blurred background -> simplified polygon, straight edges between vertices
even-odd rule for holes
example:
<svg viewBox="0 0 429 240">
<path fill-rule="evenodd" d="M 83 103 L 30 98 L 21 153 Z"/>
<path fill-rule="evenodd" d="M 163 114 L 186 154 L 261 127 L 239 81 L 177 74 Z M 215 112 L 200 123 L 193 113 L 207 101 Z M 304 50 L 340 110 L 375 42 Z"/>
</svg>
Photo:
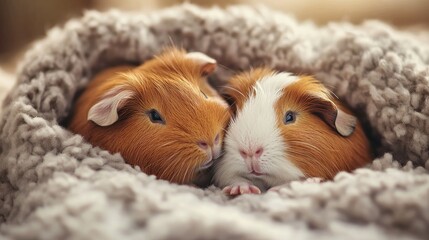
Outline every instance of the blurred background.
<svg viewBox="0 0 429 240">
<path fill-rule="evenodd" d="M 79 16 L 87 9 L 93 9 L 104 11 L 114 8 L 129 11 L 152 11 L 184 2 L 179 0 L 76 0 L 0 0 L 0 73 L 13 73 L 17 62 L 28 47 L 31 42 L 43 36 L 46 31 L 53 26 L 61 24 L 70 18 Z M 425 28 L 429 21 L 429 0 L 322 0 L 266 0 L 262 2 L 255 0 L 223 0 L 217 1 L 205 0 L 187 0 L 189 2 L 204 6 L 226 6 L 234 4 L 249 4 L 254 5 L 263 4 L 291 14 L 302 20 L 311 20 L 321 25 L 325 24 L 331 21 L 337 21 L 341 20 L 359 23 L 367 19 L 380 19 L 401 28 L 413 27 L 417 29 Z"/>
</svg>

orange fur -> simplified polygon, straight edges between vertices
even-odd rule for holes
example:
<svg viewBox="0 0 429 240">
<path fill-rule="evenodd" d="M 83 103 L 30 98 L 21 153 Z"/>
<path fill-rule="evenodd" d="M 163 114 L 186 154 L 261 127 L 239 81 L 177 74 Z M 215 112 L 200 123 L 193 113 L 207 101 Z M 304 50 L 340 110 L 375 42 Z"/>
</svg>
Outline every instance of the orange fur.
<svg viewBox="0 0 429 240">
<path fill-rule="evenodd" d="M 349 114 L 353 113 L 330 94 L 329 90 L 325 88 L 322 84 L 313 78 L 308 76 L 301 76 L 299 81 L 288 86 L 284 89 L 281 97 L 276 104 L 275 108 L 278 118 L 278 126 L 287 146 L 285 153 L 288 158 L 308 177 L 319 177 L 325 179 L 331 179 L 340 171 L 350 171 L 363 166 L 371 161 L 372 157 L 369 141 L 365 135 L 360 123 L 357 124 L 354 131 L 350 136 L 346 137 L 341 136 L 335 129 L 324 121 L 320 115 L 315 114 L 316 111 L 322 115 L 326 114 L 326 118 L 335 118 L 335 114 L 330 113 L 324 104 L 330 100 L 340 109 Z M 239 75 L 233 78 L 227 88 L 225 88 L 225 95 L 233 101 L 238 109 L 242 108 L 249 95 L 254 94 L 253 84 L 265 76 L 269 76 L 275 73 L 274 71 L 266 68 L 260 68 Z M 287 111 L 293 111 L 297 113 L 295 123 L 284 125 L 283 118 Z M 317 100 L 314 95 L 320 96 L 321 99 Z"/>
<path fill-rule="evenodd" d="M 230 105 L 233 114 L 237 109 L 241 109 L 248 98 L 249 94 L 254 94 L 254 90 L 253 87 L 257 81 L 266 76 L 271 75 L 275 72 L 267 68 L 258 68 L 251 71 L 242 73 L 234 76 L 230 81 L 228 85 L 224 87 L 223 92 L 223 96 L 227 101 Z"/>
<path fill-rule="evenodd" d="M 149 174 L 154 174 L 159 178 L 178 183 L 188 183 L 192 181 L 196 170 L 206 159 L 206 154 L 198 148 L 197 142 L 202 140 L 212 145 L 216 134 L 220 133 L 221 140 L 224 135 L 223 131 L 229 119 L 228 109 L 221 101 L 215 90 L 211 88 L 202 75 L 200 66 L 194 62 L 185 58 L 185 51 L 171 49 L 138 67 L 123 66 L 109 69 L 97 75 L 89 84 L 77 101 L 69 126 L 70 130 L 83 136 L 86 140 L 111 152 L 120 152 L 128 164 L 140 166 L 141 170 Z M 101 127 L 87 119 L 89 109 L 109 90 L 116 86 L 122 86 L 136 93 L 134 97 L 128 100 L 119 113 L 119 120 L 110 126 Z M 151 123 L 146 113 L 151 109 L 156 109 L 162 114 L 166 121 L 165 125 Z M 200 91 L 209 96 L 208 100 Z"/>
</svg>

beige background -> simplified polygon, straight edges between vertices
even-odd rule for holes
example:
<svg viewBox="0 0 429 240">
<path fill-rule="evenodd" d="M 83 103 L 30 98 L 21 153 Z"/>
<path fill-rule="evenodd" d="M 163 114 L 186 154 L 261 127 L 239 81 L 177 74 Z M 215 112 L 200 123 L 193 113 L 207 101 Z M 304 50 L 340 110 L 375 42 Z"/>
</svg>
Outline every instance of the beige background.
<svg viewBox="0 0 429 240">
<path fill-rule="evenodd" d="M 164 0 L 160 1 L 152 0 L 135 1 L 129 0 L 75 0 L 71 1 L 45 0 L 41 1 L 25 0 L 0 0 L 0 68 L 7 73 L 13 73 L 17 62 L 31 42 L 40 37 L 52 26 L 60 24 L 70 18 L 81 15 L 85 9 L 95 9 L 103 11 L 114 8 L 130 11 L 152 11 L 183 2 L 178 0 Z M 302 20 L 311 20 L 322 25 L 328 22 L 341 20 L 359 23 L 366 19 L 379 19 L 400 27 L 419 26 L 425 27 L 429 22 L 429 0 L 276 0 L 259 1 L 253 0 L 230 0 L 212 1 L 194 0 L 190 2 L 205 6 L 225 6 L 233 4 L 239 4 L 266 5 L 291 14 Z"/>
</svg>

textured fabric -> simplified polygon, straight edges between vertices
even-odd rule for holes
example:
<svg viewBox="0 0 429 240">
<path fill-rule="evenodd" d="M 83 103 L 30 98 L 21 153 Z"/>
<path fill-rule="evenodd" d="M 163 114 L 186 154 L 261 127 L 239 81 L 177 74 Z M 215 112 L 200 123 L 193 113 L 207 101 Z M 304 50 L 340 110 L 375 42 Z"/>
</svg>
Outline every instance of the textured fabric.
<svg viewBox="0 0 429 240">
<path fill-rule="evenodd" d="M 13 78 L 14 80 L 13 74 L 7 72 L 0 68 L 0 102 L 2 102 L 4 98 L 7 93 L 11 88 L 13 84 Z M 1 108 L 0 110 L 1 112 Z"/>
<path fill-rule="evenodd" d="M 1 129 L 0 150 L 0 235 L 6 239 L 288 239 L 412 239 L 423 238 L 429 234 L 429 149 L 428 144 L 429 122 L 429 46 L 422 36 L 401 32 L 379 22 L 369 22 L 356 26 L 345 23 L 337 23 L 319 27 L 309 23 L 300 23 L 288 16 L 274 11 L 241 6 L 225 9 L 203 9 L 190 5 L 184 5 L 146 15 L 111 12 L 106 13 L 88 12 L 82 19 L 72 20 L 62 27 L 51 30 L 46 38 L 37 43 L 26 55 L 17 76 L 17 82 L 6 98 L 0 122 Z M 119 154 L 111 154 L 87 143 L 80 136 L 72 134 L 61 126 L 70 111 L 74 96 L 99 69 L 117 63 L 141 63 L 172 43 L 185 49 L 201 51 L 217 59 L 224 67 L 213 81 L 220 83 L 225 82 L 228 73 L 262 65 L 267 65 L 282 70 L 313 74 L 331 88 L 333 92 L 359 113 L 373 137 L 373 144 L 380 156 L 369 166 L 351 173 L 340 173 L 333 181 L 321 183 L 293 182 L 279 192 L 260 195 L 247 195 L 229 199 L 213 186 L 204 190 L 157 180 L 124 163 Z"/>
</svg>

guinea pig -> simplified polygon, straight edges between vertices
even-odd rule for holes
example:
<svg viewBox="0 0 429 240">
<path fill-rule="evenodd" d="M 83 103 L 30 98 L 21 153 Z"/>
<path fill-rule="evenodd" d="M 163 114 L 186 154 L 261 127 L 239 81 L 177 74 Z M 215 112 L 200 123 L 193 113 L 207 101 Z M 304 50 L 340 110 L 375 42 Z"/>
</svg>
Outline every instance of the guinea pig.
<svg viewBox="0 0 429 240">
<path fill-rule="evenodd" d="M 107 150 L 112 153 L 119 153 L 129 165 L 138 165 L 143 172 L 171 182 L 183 184 L 191 183 L 198 172 L 210 167 L 215 159 L 221 155 L 221 148 L 224 136 L 224 130 L 229 120 L 230 116 L 228 105 L 208 83 L 206 77 L 216 69 L 216 61 L 202 53 L 197 52 L 187 53 L 182 50 L 172 48 L 137 67 L 129 66 L 114 67 L 103 71 L 94 77 L 77 100 L 68 127 L 72 132 L 82 135 L 89 143 Z"/>
<path fill-rule="evenodd" d="M 327 180 L 332 179 L 339 171 L 351 171 L 371 161 L 371 151 L 369 141 L 356 117 L 352 115 L 351 111 L 338 101 L 322 83 L 309 76 L 296 76 L 286 72 L 276 72 L 267 68 L 259 68 L 234 76 L 225 90 L 225 98 L 231 104 L 232 118 L 225 137 L 225 154 L 215 165 L 214 181 L 215 185 L 222 187 L 224 192 L 230 195 L 237 195 L 247 193 L 253 193 L 257 194 L 292 181 L 308 178 L 319 178 Z"/>
</svg>

